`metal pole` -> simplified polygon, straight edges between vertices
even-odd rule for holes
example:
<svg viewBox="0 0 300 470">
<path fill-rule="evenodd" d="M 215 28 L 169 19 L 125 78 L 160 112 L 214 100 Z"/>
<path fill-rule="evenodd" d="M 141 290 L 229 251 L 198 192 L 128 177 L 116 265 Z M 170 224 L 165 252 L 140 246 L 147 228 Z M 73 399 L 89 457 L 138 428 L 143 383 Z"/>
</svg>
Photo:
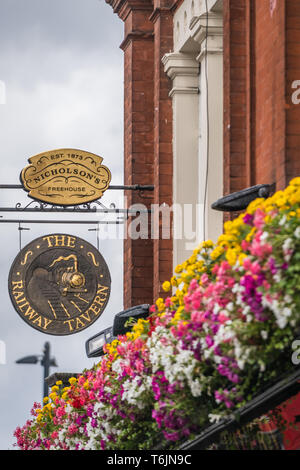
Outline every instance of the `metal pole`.
<svg viewBox="0 0 300 470">
<path fill-rule="evenodd" d="M 139 191 L 143 190 L 152 191 L 154 190 L 154 185 L 144 185 L 136 184 L 134 185 L 111 185 L 106 189 L 111 190 L 126 190 Z M 24 187 L 20 184 L 0 184 L 0 189 L 24 189 Z"/>
<path fill-rule="evenodd" d="M 49 391 L 48 385 L 45 380 L 49 375 L 50 367 L 50 343 L 48 342 L 46 342 L 44 346 L 44 353 L 41 364 L 42 364 L 44 368 L 44 372 L 43 391 L 43 398 L 49 395 Z"/>
</svg>

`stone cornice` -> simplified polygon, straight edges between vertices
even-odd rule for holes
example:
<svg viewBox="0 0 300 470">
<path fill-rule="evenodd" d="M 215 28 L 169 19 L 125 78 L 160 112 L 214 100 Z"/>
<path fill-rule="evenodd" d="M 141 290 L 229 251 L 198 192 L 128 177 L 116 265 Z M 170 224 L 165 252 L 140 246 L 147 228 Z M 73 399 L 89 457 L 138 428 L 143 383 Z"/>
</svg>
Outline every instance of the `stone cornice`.
<svg viewBox="0 0 300 470">
<path fill-rule="evenodd" d="M 219 37 L 223 37 L 223 19 L 221 14 L 213 12 L 209 12 L 207 17 L 206 12 L 198 17 L 193 18 L 190 27 L 191 32 L 191 36 L 197 43 L 202 44 L 205 40 L 207 34 L 209 38 L 210 37 L 215 36 Z"/>
<path fill-rule="evenodd" d="M 105 0 L 108 4 L 112 6 L 114 13 L 118 14 L 118 15 L 124 22 L 132 10 L 136 10 L 153 12 L 153 5 L 151 0 Z"/>
<path fill-rule="evenodd" d="M 162 61 L 164 68 L 165 72 L 173 82 L 173 87 L 169 94 L 170 97 L 180 94 L 190 95 L 199 93 L 198 81 L 199 75 L 199 63 L 195 59 L 195 58 L 187 54 L 181 53 L 168 53 L 163 56 Z"/>
<path fill-rule="evenodd" d="M 194 77 L 199 75 L 199 63 L 192 56 L 182 53 L 168 53 L 163 56 L 162 61 L 164 68 L 165 73 L 173 80 L 177 76 L 189 76 Z"/>
</svg>

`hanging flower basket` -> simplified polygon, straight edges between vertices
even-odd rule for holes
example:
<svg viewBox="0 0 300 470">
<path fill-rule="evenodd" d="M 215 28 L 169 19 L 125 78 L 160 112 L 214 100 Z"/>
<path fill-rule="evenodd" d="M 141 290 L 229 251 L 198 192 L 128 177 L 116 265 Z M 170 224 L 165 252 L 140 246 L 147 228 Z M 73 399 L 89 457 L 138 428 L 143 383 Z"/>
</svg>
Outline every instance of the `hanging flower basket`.
<svg viewBox="0 0 300 470">
<path fill-rule="evenodd" d="M 278 398 L 285 400 L 285 393 L 296 393 L 298 377 L 295 366 L 298 359 L 296 338 L 300 323 L 300 178 L 295 178 L 286 189 L 265 200 L 257 198 L 236 220 L 224 223 L 224 233 L 215 245 L 212 241 L 203 242 L 186 262 L 176 267 L 174 277 L 162 286 L 171 295 L 165 299 L 158 299 L 148 319 L 138 319 L 131 331 L 104 347 L 106 353 L 101 362 L 79 376 L 70 379 L 70 386 L 63 387 L 59 380 L 42 406 L 35 404 L 32 412 L 33 418 L 15 432 L 19 449 L 100 449 L 122 450 L 135 449 L 153 449 L 159 445 L 166 449 L 178 448 L 185 440 L 206 447 L 227 426 L 236 426 L 236 417 L 246 421 L 264 412 L 266 404 L 269 409 L 278 405 Z M 282 372 L 287 374 L 287 382 L 280 382 Z"/>
</svg>

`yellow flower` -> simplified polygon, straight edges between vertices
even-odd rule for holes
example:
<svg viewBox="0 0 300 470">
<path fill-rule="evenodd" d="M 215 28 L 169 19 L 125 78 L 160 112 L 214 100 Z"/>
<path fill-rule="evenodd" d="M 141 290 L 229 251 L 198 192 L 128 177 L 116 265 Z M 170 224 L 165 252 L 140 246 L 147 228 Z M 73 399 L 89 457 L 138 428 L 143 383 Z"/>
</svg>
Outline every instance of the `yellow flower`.
<svg viewBox="0 0 300 470">
<path fill-rule="evenodd" d="M 78 380 L 74 377 L 72 377 L 69 379 L 69 383 L 72 385 L 76 383 L 77 381 Z"/>
<path fill-rule="evenodd" d="M 56 382 L 56 386 L 58 386 L 62 385 L 62 381 L 60 380 Z"/>
<path fill-rule="evenodd" d="M 181 273 L 183 269 L 182 265 L 179 264 L 175 269 L 175 273 L 178 274 L 180 274 Z"/>
<path fill-rule="evenodd" d="M 265 200 L 262 198 L 258 198 L 250 203 L 247 209 L 247 214 L 248 212 L 251 216 L 255 212 L 257 208 L 261 206 Z"/>
<path fill-rule="evenodd" d="M 267 224 L 271 222 L 272 221 L 272 217 L 269 215 L 267 215 L 264 219 L 265 223 Z"/>
<path fill-rule="evenodd" d="M 83 384 L 83 388 L 86 390 L 90 389 L 89 388 L 89 384 L 90 385 L 88 380 L 85 380 L 87 381 Z"/>
<path fill-rule="evenodd" d="M 295 177 L 297 178 L 292 179 L 289 184 L 293 186 L 300 186 L 300 177 Z"/>
<path fill-rule="evenodd" d="M 208 241 L 204 241 L 203 244 L 203 248 L 204 248 L 208 249 L 213 247 L 214 246 L 214 242 L 213 244 L 212 240 L 206 240 Z"/>
<path fill-rule="evenodd" d="M 57 399 L 57 394 L 54 392 L 53 392 L 49 394 L 49 398 L 53 401 L 55 400 L 56 397 Z"/>
<path fill-rule="evenodd" d="M 212 260 L 215 260 L 221 256 L 224 252 L 224 250 L 222 246 L 220 246 L 216 247 L 211 253 L 210 256 Z"/>
<path fill-rule="evenodd" d="M 45 405 L 44 410 L 48 412 L 49 413 L 51 413 L 52 409 L 52 407 L 51 403 L 47 403 L 49 404 Z"/>
<path fill-rule="evenodd" d="M 58 386 L 54 386 L 51 388 L 52 392 L 56 392 L 59 391 L 59 387 Z"/>
<path fill-rule="evenodd" d="M 238 258 L 239 263 L 242 267 L 244 260 L 245 259 L 247 258 L 247 256 L 245 253 L 241 253 Z"/>
<path fill-rule="evenodd" d="M 295 193 L 290 196 L 290 204 L 292 205 L 300 203 L 300 187 Z"/>
<path fill-rule="evenodd" d="M 65 392 L 63 393 L 61 398 L 64 400 L 67 400 L 68 396 L 68 392 Z"/>
<path fill-rule="evenodd" d="M 247 242 L 251 242 L 252 238 L 253 238 L 256 231 L 257 230 L 256 227 L 253 227 L 249 234 L 247 235 L 245 239 Z"/>
<path fill-rule="evenodd" d="M 226 253 L 226 258 L 228 262 L 231 266 L 234 266 L 237 260 L 237 254 L 236 250 L 230 249 L 228 249 Z"/>
<path fill-rule="evenodd" d="M 44 403 L 48 403 L 49 401 L 49 397 L 44 397 L 43 400 Z"/>
<path fill-rule="evenodd" d="M 171 288 L 171 283 L 168 281 L 167 281 L 163 283 L 162 287 L 165 292 L 169 292 Z"/>
</svg>

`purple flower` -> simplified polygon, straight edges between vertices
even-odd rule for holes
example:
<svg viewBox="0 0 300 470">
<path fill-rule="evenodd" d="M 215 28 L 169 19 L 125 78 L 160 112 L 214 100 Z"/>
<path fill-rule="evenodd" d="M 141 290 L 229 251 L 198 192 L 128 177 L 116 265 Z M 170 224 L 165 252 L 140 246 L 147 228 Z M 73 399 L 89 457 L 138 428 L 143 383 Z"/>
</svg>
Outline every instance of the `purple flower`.
<svg viewBox="0 0 300 470">
<path fill-rule="evenodd" d="M 211 338 L 208 334 L 206 337 L 206 342 L 209 348 L 210 348 L 214 345 L 214 341 L 213 338 Z"/>
<path fill-rule="evenodd" d="M 246 214 L 243 219 L 244 224 L 251 225 L 249 226 L 253 225 L 253 221 L 254 219 L 253 215 L 249 214 Z"/>
<path fill-rule="evenodd" d="M 271 257 L 268 262 L 268 265 L 273 276 L 274 275 L 278 272 L 277 271 L 275 260 L 273 257 Z"/>
</svg>

